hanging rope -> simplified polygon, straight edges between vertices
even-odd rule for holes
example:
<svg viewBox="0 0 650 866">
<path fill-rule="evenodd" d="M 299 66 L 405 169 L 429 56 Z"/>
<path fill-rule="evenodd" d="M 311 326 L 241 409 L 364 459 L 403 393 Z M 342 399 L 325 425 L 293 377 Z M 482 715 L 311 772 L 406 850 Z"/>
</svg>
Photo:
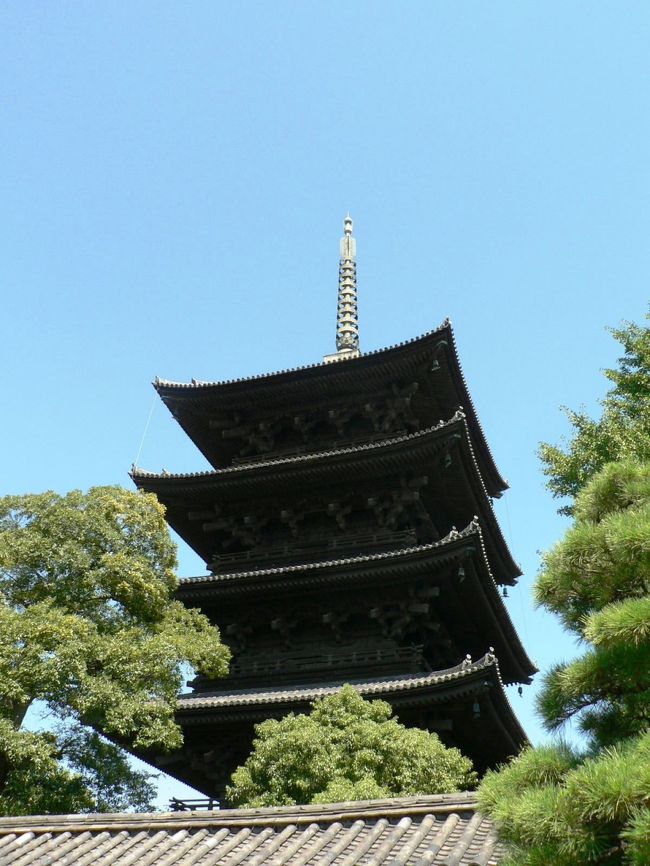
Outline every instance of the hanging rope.
<svg viewBox="0 0 650 866">
<path fill-rule="evenodd" d="M 136 458 L 133 465 L 138 467 L 138 464 L 152 416 L 157 399 L 158 394 L 154 393 L 146 422 L 140 443 Z"/>
</svg>

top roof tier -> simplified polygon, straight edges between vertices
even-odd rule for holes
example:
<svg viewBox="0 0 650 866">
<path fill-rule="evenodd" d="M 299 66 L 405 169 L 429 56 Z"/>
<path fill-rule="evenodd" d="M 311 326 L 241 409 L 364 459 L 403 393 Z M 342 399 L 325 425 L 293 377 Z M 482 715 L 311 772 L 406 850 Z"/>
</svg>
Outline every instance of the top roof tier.
<svg viewBox="0 0 650 866">
<path fill-rule="evenodd" d="M 298 454 L 313 453 L 347 445 L 373 442 L 430 427 L 453 415 L 458 408 L 463 408 L 483 480 L 490 496 L 498 497 L 509 486 L 499 473 L 476 415 L 459 361 L 451 323 L 447 320 L 438 328 L 415 339 L 387 348 L 331 363 L 321 363 L 258 376 L 227 381 L 179 383 L 158 379 L 153 384 L 172 414 L 215 469 Z"/>
</svg>

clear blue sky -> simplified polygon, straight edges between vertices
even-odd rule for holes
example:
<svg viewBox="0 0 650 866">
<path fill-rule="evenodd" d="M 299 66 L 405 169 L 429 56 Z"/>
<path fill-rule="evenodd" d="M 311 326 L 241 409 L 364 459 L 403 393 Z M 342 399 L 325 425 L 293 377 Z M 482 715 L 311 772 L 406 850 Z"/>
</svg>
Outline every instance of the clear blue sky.
<svg viewBox="0 0 650 866">
<path fill-rule="evenodd" d="M 650 267 L 650 50 L 650 5 L 645 2 L 224 2 L 124 0 L 109 3 L 9 0 L 0 7 L 0 283 L 4 298 L 0 342 L 4 375 L 2 477 L 6 493 L 130 483 L 126 473 L 138 454 L 143 468 L 190 472 L 206 466 L 161 404 L 155 403 L 142 449 L 155 375 L 176 380 L 232 378 L 310 363 L 333 349 L 338 252 L 342 218 L 349 208 L 357 236 L 362 349 L 374 349 L 415 336 L 452 318 L 466 377 L 493 452 L 512 489 L 497 508 L 505 534 L 526 575 L 507 603 L 532 657 L 543 667 L 577 651 L 553 620 L 532 608 L 529 594 L 540 556 L 566 528 L 544 486 L 535 452 L 539 440 L 556 441 L 567 429 L 558 405 L 593 407 L 606 388 L 600 369 L 614 363 L 618 348 L 605 327 L 644 316 Z M 532 713 L 533 686 L 512 701 L 534 742 L 544 736 Z M 202 573 L 201 562 L 181 549 L 181 574 Z"/>
</svg>

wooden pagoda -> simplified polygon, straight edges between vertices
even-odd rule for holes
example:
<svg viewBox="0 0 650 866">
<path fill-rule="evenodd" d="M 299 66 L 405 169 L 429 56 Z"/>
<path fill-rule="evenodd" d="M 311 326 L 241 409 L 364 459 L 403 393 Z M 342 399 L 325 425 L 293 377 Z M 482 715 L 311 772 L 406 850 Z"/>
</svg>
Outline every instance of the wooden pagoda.
<svg viewBox="0 0 650 866">
<path fill-rule="evenodd" d="M 387 699 L 403 722 L 436 731 L 446 744 L 458 746 L 483 771 L 516 753 L 527 740 L 504 693 L 504 684 L 528 683 L 534 670 L 505 608 L 499 589 L 515 583 L 520 573 L 503 538 L 490 502 L 507 488 L 495 464 L 467 391 L 449 321 L 418 339 L 361 355 L 358 341 L 355 246 L 349 217 L 341 245 L 336 353 L 311 366 L 241 380 L 184 384 L 155 380 L 162 401 L 215 469 L 195 474 L 153 474 L 133 467 L 132 478 L 140 489 L 153 492 L 166 507 L 168 523 L 206 561 L 208 575 L 182 579 L 177 596 L 188 605 L 200 607 L 219 628 L 233 652 L 230 674 L 217 682 L 199 676 L 191 683 L 192 693 L 179 700 L 178 720 L 184 731 L 184 748 L 169 756 L 145 756 L 167 772 L 210 796 L 221 796 L 231 773 L 248 755 L 256 722 L 307 709 L 313 700 L 351 682 L 364 695 Z"/>
</svg>

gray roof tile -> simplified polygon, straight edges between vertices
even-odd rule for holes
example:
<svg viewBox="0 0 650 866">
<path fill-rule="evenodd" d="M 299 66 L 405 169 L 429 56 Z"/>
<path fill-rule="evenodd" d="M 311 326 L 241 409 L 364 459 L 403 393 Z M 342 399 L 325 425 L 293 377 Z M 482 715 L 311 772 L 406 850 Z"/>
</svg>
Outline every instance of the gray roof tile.
<svg viewBox="0 0 650 866">
<path fill-rule="evenodd" d="M 486 866 L 496 866 L 504 854 L 490 821 L 475 811 L 476 803 L 474 794 L 462 793 L 314 806 L 179 813 L 48 816 L 0 819 L 0 866 L 83 866 L 92 862 L 93 866 L 308 866 Z"/>
</svg>

